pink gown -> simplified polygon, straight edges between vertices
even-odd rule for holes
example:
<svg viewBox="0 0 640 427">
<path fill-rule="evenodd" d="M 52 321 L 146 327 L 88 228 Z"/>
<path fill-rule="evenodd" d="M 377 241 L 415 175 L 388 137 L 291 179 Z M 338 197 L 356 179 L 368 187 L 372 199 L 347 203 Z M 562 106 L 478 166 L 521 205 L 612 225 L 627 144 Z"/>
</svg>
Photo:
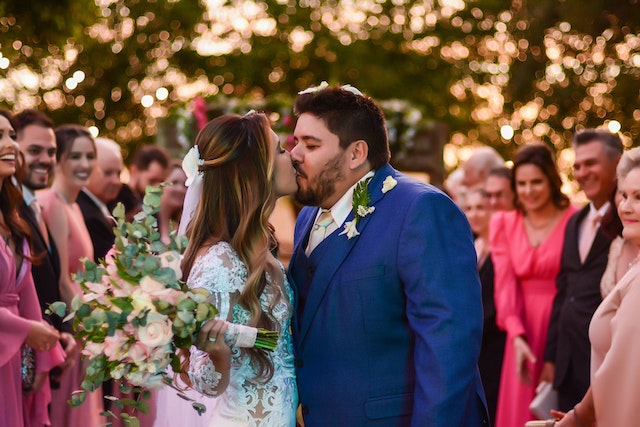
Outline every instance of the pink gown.
<svg viewBox="0 0 640 427">
<path fill-rule="evenodd" d="M 75 365 L 65 371 L 60 380 L 60 388 L 53 391 L 51 410 L 52 427 L 94 427 L 103 426 L 106 421 L 100 414 L 104 409 L 101 389 L 87 394 L 85 402 L 78 407 L 74 408 L 67 403 L 73 391 L 79 390 L 87 364 L 86 360 L 81 359 L 79 352 Z M 93 246 L 80 209 L 76 203 L 68 204 L 51 188 L 40 192 L 37 196 L 43 211 L 43 216 L 48 225 L 51 224 L 49 215 L 50 215 L 52 203 L 61 203 L 64 207 L 67 215 L 69 228 L 68 243 L 69 273 L 74 274 L 83 268 L 81 258 L 93 259 Z"/>
<path fill-rule="evenodd" d="M 498 326 L 507 332 L 507 336 L 496 415 L 495 427 L 523 427 L 525 422 L 536 418 L 528 409 L 531 400 L 535 397 L 535 390 L 543 363 L 549 320 L 556 289 L 556 277 L 559 271 L 566 224 L 571 216 L 575 212 L 575 208 L 569 207 L 548 238 L 537 247 L 531 245 L 526 233 L 523 213 L 519 211 L 498 212 L 493 216 L 490 226 L 490 240 L 495 272 L 495 297 Z M 528 385 L 521 382 L 516 373 L 513 339 L 523 334 L 536 358 L 536 363 L 529 365 L 532 376 L 532 383 Z"/>
<path fill-rule="evenodd" d="M 50 392 L 48 379 L 39 391 L 28 397 L 23 396 L 21 373 L 21 347 L 25 340 L 31 325 L 31 320 L 42 320 L 39 302 L 31 274 L 31 263 L 25 258 L 17 275 L 13 253 L 4 240 L 0 239 L 0 397 L 0 427 L 23 427 L 48 425 L 47 405 L 50 401 Z M 46 372 L 64 361 L 64 352 L 59 344 L 48 352 L 36 353 L 36 372 Z M 23 251 L 28 254 L 28 245 L 24 242 Z"/>
</svg>

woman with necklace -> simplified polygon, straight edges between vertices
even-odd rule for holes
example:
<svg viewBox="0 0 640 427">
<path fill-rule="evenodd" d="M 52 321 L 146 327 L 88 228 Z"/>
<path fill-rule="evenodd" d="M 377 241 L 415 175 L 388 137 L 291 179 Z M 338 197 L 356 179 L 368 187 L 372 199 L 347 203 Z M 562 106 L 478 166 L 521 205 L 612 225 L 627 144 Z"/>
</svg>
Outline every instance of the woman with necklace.
<svg viewBox="0 0 640 427">
<path fill-rule="evenodd" d="M 534 417 L 528 408 L 533 398 L 543 363 L 543 358 L 550 315 L 556 288 L 555 280 L 559 269 L 566 224 L 575 209 L 561 190 L 562 181 L 556 168 L 551 150 L 545 144 L 529 144 L 518 149 L 514 156 L 512 187 L 516 195 L 516 210 L 509 212 L 497 212 L 491 220 L 490 229 L 490 241 L 495 272 L 495 297 L 498 325 L 507 335 L 495 426 L 500 427 L 521 426 Z"/>
<path fill-rule="evenodd" d="M 473 232 L 477 236 L 474 242 L 478 261 L 478 270 L 482 288 L 482 300 L 484 320 L 482 342 L 478 365 L 486 397 L 490 420 L 495 420 L 496 411 L 506 334 L 496 326 L 496 310 L 494 300 L 494 269 L 489 242 L 489 224 L 491 217 L 488 194 L 482 188 L 475 188 L 468 191 L 461 199 L 461 205 Z"/>
<path fill-rule="evenodd" d="M 74 296 L 82 292 L 78 284 L 72 280 L 72 275 L 83 268 L 81 258 L 93 259 L 93 246 L 80 209 L 76 202 L 77 197 L 82 188 L 86 185 L 95 165 L 96 151 L 94 140 L 88 130 L 78 125 L 62 125 L 55 129 L 57 149 L 55 175 L 51 188 L 42 191 L 37 194 L 38 201 L 42 208 L 42 214 L 58 250 L 60 261 L 61 290 L 62 299 L 69 304 Z M 78 353 L 74 366 L 67 370 L 60 380 L 60 388 L 54 391 L 51 409 L 52 426 L 85 427 L 102 426 L 106 422 L 99 414 L 104 410 L 101 389 L 88 394 L 84 403 L 74 409 L 67 403 L 73 391 L 79 389 L 84 376 L 85 366 Z"/>
</svg>

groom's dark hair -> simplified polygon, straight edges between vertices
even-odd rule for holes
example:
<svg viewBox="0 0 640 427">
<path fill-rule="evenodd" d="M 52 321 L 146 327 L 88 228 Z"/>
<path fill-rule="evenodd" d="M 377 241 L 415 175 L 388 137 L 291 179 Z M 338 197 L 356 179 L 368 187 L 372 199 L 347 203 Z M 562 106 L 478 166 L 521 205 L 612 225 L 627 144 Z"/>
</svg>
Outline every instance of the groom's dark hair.
<svg viewBox="0 0 640 427">
<path fill-rule="evenodd" d="M 338 136 L 341 148 L 346 149 L 353 141 L 364 140 L 368 146 L 368 159 L 372 168 L 377 169 L 390 161 L 390 154 L 384 114 L 371 98 L 340 87 L 327 87 L 327 88 L 300 94 L 297 98 L 294 105 L 294 111 L 297 117 L 304 113 L 309 113 L 323 120 L 330 132 Z"/>
</svg>

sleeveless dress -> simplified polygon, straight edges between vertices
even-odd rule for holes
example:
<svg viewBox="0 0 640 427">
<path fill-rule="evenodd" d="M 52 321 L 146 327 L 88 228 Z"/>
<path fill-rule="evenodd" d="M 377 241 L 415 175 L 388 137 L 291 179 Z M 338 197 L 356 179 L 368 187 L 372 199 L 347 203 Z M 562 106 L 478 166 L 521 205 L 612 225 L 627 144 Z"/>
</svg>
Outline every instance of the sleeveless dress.
<svg viewBox="0 0 640 427">
<path fill-rule="evenodd" d="M 60 380 L 60 388 L 53 391 L 51 410 L 52 427 L 96 427 L 105 425 L 106 419 L 99 414 L 104 411 L 101 388 L 89 394 L 88 392 L 84 403 L 74 409 L 67 402 L 71 397 L 72 392 L 80 388 L 88 361 L 80 359 L 82 354 L 78 353 L 75 365 L 65 371 Z M 83 264 L 80 260 L 85 257 L 93 261 L 93 246 L 80 209 L 77 203 L 68 204 L 58 193 L 51 189 L 48 189 L 38 193 L 37 198 L 42 208 L 43 216 L 47 224 L 51 228 L 50 212 L 54 203 L 63 204 L 68 222 L 68 257 L 69 273 L 73 275 L 79 270 L 83 270 Z M 77 285 L 77 292 L 81 292 L 79 285 Z"/>
<path fill-rule="evenodd" d="M 46 425 L 49 421 L 47 406 L 51 399 L 48 379 L 39 391 L 29 396 L 24 395 L 22 389 L 21 364 L 21 348 L 27 336 L 32 320 L 42 321 L 42 315 L 34 283 L 30 272 L 32 264 L 25 258 L 17 272 L 13 253 L 4 240 L 0 238 L 0 300 L 0 369 L 0 426 L 23 427 Z M 46 372 L 64 361 L 64 352 L 58 343 L 54 348 L 46 352 L 36 352 L 36 373 Z M 23 241 L 23 252 L 28 253 L 27 241 Z"/>
<path fill-rule="evenodd" d="M 495 427 L 518 427 L 535 418 L 528 408 L 535 395 L 535 390 L 544 360 L 544 352 L 553 300 L 557 291 L 556 278 L 559 270 L 566 226 L 569 219 L 576 209 L 569 206 L 548 238 L 535 248 L 530 244 L 525 228 L 523 212 L 517 211 L 495 213 L 490 224 L 490 241 L 495 272 L 495 297 L 497 321 L 498 326 L 507 332 L 507 337 L 503 362 L 495 423 Z M 522 383 L 516 373 L 513 339 L 523 334 L 536 358 L 536 363 L 528 365 L 533 376 L 531 384 Z"/>
<path fill-rule="evenodd" d="M 189 376 L 194 388 L 201 393 L 217 397 L 208 408 L 211 427 L 296 427 L 295 413 L 297 406 L 297 389 L 295 375 L 293 349 L 290 331 L 290 321 L 293 311 L 292 303 L 293 295 L 284 271 L 284 267 L 280 264 L 285 282 L 286 298 L 281 298 L 270 311 L 280 333 L 276 349 L 268 354 L 274 366 L 273 378 L 265 382 L 255 381 L 256 372 L 252 367 L 249 357 L 236 348 L 232 348 L 230 377 L 228 387 L 221 394 L 216 388 L 221 376 L 206 353 L 192 346 Z M 228 242 L 219 242 L 210 247 L 206 253 L 196 259 L 189 275 L 187 282 L 191 288 L 206 288 L 211 294 L 208 300 L 218 308 L 220 318 L 227 319 L 231 312 L 231 322 L 246 325 L 250 318 L 249 313 L 238 304 L 230 305 L 242 291 L 247 277 L 246 267 Z M 266 313 L 276 297 L 270 290 L 275 286 L 267 273 L 267 285 L 259 300 Z"/>
</svg>

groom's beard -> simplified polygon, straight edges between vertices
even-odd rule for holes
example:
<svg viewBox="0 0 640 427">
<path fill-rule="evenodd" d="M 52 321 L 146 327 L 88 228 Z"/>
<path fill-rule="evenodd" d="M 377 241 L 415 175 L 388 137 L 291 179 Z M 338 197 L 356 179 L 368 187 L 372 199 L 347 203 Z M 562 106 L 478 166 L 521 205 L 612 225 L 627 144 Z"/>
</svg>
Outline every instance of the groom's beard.
<svg viewBox="0 0 640 427">
<path fill-rule="evenodd" d="M 344 153 L 340 153 L 327 163 L 327 168 L 321 172 L 312 180 L 307 177 L 302 179 L 306 181 L 306 189 L 298 180 L 298 191 L 295 197 L 296 201 L 304 205 L 311 206 L 320 206 L 322 202 L 332 196 L 335 191 L 335 184 L 344 178 L 342 174 L 342 169 L 344 162 Z"/>
</svg>

